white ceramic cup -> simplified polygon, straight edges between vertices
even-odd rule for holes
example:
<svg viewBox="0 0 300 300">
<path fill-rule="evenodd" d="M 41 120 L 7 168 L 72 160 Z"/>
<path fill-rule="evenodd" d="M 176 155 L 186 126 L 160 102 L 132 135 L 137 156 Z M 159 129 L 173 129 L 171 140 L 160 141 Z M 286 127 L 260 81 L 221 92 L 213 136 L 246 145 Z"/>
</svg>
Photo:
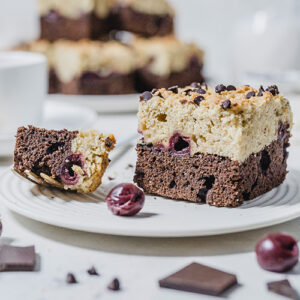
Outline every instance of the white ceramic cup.
<svg viewBox="0 0 300 300">
<path fill-rule="evenodd" d="M 48 84 L 48 79 L 46 58 L 42 54 L 13 51 L 9 52 L 0 52 L 0 135 L 5 135 L 9 136 L 14 135 L 19 126 L 26 126 L 30 124 L 37 125 L 42 119 L 43 102 L 47 92 Z"/>
</svg>

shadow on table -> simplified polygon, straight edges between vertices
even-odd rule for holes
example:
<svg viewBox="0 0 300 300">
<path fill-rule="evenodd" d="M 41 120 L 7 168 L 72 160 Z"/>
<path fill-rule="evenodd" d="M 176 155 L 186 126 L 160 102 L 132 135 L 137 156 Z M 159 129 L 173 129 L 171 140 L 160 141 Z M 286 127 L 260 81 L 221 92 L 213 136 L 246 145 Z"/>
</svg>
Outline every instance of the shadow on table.
<svg viewBox="0 0 300 300">
<path fill-rule="evenodd" d="M 144 238 L 96 234 L 60 228 L 28 219 L 15 213 L 11 212 L 15 220 L 23 227 L 45 238 L 64 244 L 82 248 L 112 253 L 127 254 L 146 256 L 209 256 L 239 253 L 252 252 L 258 240 L 267 233 L 274 232 L 285 232 L 291 234 L 298 240 L 300 240 L 300 218 L 290 222 L 258 230 L 254 230 L 240 233 L 203 237 L 175 238 Z"/>
</svg>

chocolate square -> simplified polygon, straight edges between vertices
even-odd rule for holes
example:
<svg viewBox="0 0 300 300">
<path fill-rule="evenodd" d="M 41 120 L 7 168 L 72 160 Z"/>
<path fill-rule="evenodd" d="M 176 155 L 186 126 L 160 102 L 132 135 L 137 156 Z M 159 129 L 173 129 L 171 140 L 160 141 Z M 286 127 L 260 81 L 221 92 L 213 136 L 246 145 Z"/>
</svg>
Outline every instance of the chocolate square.
<svg viewBox="0 0 300 300">
<path fill-rule="evenodd" d="M 267 283 L 268 290 L 272 292 L 286 297 L 292 299 L 296 300 L 299 299 L 298 293 L 297 293 L 295 289 L 293 289 L 293 288 L 288 280 L 282 280 L 280 281 L 276 281 Z"/>
<path fill-rule="evenodd" d="M 211 295 L 219 295 L 227 289 L 233 285 L 237 284 L 237 279 L 235 275 L 224 272 L 198 263 L 191 263 L 191 264 L 182 269 L 175 273 L 159 281 L 160 288 L 162 287 L 185 291 L 204 294 Z"/>
<path fill-rule="evenodd" d="M 4 245 L 0 247 L 0 270 L 1 272 L 8 271 L 33 271 L 35 266 L 35 259 L 36 257 L 35 252 L 35 248 L 34 246 L 24 247 L 18 247 L 6 245 Z"/>
</svg>

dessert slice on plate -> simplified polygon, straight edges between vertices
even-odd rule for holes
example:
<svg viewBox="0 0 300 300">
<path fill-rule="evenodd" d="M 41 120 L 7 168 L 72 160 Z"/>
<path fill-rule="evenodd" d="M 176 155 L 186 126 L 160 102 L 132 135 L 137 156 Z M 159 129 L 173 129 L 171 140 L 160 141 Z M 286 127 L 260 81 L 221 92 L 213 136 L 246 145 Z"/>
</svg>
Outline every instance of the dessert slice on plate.
<svg viewBox="0 0 300 300">
<path fill-rule="evenodd" d="M 174 87 L 142 93 L 138 115 L 139 125 L 139 131 L 144 137 L 138 142 L 137 149 L 138 158 L 136 167 L 135 182 L 147 192 L 176 199 L 181 199 L 197 202 L 205 202 L 211 205 L 236 207 L 242 204 L 244 200 L 250 200 L 269 191 L 283 182 L 287 172 L 287 151 L 292 123 L 292 114 L 288 100 L 281 95 L 276 86 L 270 86 L 266 90 L 262 87 L 258 90 L 248 86 L 243 86 L 237 89 L 233 86 L 218 85 L 214 90 L 204 84 L 194 83 L 184 88 Z"/>
<path fill-rule="evenodd" d="M 109 163 L 108 152 L 114 148 L 115 143 L 115 139 L 113 135 L 106 136 L 97 132 L 96 130 L 90 130 L 85 132 L 62 130 L 57 131 L 43 129 L 32 126 L 20 127 L 17 132 L 15 149 L 14 154 L 14 170 L 24 177 L 36 183 L 48 186 L 52 186 L 66 190 L 73 190 L 82 193 L 94 192 L 101 183 L 103 175 Z"/>
</svg>

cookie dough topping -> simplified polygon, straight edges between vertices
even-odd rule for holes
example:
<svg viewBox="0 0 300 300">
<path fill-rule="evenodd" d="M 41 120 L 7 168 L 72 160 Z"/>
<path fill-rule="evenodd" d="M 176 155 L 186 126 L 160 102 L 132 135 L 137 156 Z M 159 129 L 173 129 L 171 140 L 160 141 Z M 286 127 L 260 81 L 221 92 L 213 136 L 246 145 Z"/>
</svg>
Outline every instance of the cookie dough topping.
<svg viewBox="0 0 300 300">
<path fill-rule="evenodd" d="M 281 94 L 276 86 L 266 88 L 260 87 L 259 90 L 249 86 L 242 86 L 238 88 L 231 86 L 219 85 L 214 88 L 208 87 L 204 84 L 194 83 L 189 86 L 182 88 L 175 86 L 166 89 L 164 88 L 144 93 L 141 99 L 140 106 L 138 115 L 139 123 L 139 130 L 143 135 L 146 144 L 161 145 L 168 148 L 170 139 L 176 132 L 191 140 L 190 150 L 191 155 L 198 153 L 209 153 L 227 157 L 242 162 L 252 153 L 257 153 L 277 138 L 279 123 L 292 125 L 292 114 L 288 100 Z"/>
</svg>

